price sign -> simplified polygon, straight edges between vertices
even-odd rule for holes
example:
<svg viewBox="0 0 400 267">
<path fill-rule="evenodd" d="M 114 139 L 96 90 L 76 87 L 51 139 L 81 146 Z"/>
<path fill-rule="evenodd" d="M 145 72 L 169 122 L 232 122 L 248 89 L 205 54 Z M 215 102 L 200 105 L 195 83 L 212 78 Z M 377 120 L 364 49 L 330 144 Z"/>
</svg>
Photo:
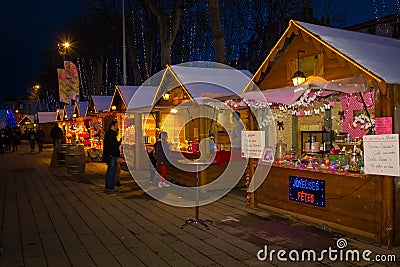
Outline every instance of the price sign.
<svg viewBox="0 0 400 267">
<path fill-rule="evenodd" d="M 259 159 L 262 158 L 265 146 L 265 132 L 263 131 L 242 131 L 241 134 L 241 145 L 242 143 L 241 151 L 242 157 L 247 158 L 255 158 Z"/>
<path fill-rule="evenodd" d="M 364 165 L 366 174 L 372 174 L 394 176 L 400 176 L 399 155 L 399 141 L 398 134 L 386 134 L 382 135 L 367 135 L 363 137 L 364 149 Z"/>
</svg>

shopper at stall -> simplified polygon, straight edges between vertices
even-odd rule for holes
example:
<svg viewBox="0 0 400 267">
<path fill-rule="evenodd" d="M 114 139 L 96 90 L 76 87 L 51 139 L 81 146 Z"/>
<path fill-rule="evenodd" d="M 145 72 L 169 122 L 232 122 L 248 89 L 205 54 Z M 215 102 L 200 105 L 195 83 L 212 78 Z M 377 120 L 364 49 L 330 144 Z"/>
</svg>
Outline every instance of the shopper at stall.
<svg viewBox="0 0 400 267">
<path fill-rule="evenodd" d="M 56 122 L 50 132 L 50 136 L 51 136 L 53 142 L 53 146 L 57 146 L 61 144 L 62 142 L 63 136 L 63 132 L 61 128 L 59 126 L 57 122 Z"/>
<path fill-rule="evenodd" d="M 170 164 L 169 160 L 168 159 L 168 155 L 170 154 L 170 150 L 169 145 L 167 142 L 168 138 L 168 136 L 167 132 L 162 131 L 160 134 L 160 139 L 154 144 L 156 159 L 156 163 L 161 169 L 161 173 L 159 183 L 158 182 L 158 187 L 162 188 L 163 187 L 169 187 L 170 185 L 166 183 L 165 179 L 167 174 L 167 168 Z"/>
<path fill-rule="evenodd" d="M 109 194 L 118 193 L 115 189 L 115 178 L 117 170 L 117 160 L 120 155 L 119 147 L 122 142 L 117 140 L 118 131 L 117 122 L 115 121 L 111 121 L 109 128 L 105 134 L 104 140 L 103 151 L 103 161 L 107 163 L 107 169 L 105 177 L 105 192 Z"/>
<path fill-rule="evenodd" d="M 232 156 L 232 160 L 240 160 L 241 156 L 240 157 L 241 143 L 241 132 L 243 131 L 244 127 L 242 122 L 241 121 L 240 117 L 240 113 L 241 112 L 237 111 L 232 113 L 233 125 L 234 123 L 233 128 L 230 135 L 231 140 Z"/>
</svg>

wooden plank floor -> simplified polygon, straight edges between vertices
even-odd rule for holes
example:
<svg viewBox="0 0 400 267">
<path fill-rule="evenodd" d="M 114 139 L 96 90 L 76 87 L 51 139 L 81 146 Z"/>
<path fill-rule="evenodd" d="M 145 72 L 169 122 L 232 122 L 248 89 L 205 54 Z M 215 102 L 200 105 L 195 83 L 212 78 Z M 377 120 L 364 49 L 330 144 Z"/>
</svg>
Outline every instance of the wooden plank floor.
<svg viewBox="0 0 400 267">
<path fill-rule="evenodd" d="M 122 185 L 122 193 L 117 195 L 108 195 L 103 192 L 105 165 L 101 163 L 86 163 L 86 173 L 72 176 L 63 168 L 49 169 L 52 149 L 48 144 L 42 153 L 29 153 L 28 144 L 20 145 L 18 152 L 0 155 L 0 266 L 195 266 L 342 266 L 344 264 L 327 260 L 320 262 L 280 262 L 276 259 L 262 262 L 257 259 L 257 252 L 266 245 L 271 249 L 299 250 L 308 249 L 320 250 L 335 246 L 338 235 L 309 226 L 257 209 L 245 208 L 245 189 L 236 189 L 221 199 L 211 204 L 201 207 L 201 215 L 214 222 L 209 230 L 195 226 L 180 228 L 184 221 L 194 215 L 194 208 L 182 208 L 170 206 L 155 200 L 144 193 L 136 184 L 127 172 L 121 172 Z M 369 249 L 375 253 L 394 254 L 398 258 L 396 263 L 382 263 L 373 266 L 399 266 L 400 248 L 388 249 L 362 242 L 346 237 L 350 249 Z M 370 266 L 365 262 L 348 262 L 345 266 Z"/>
</svg>

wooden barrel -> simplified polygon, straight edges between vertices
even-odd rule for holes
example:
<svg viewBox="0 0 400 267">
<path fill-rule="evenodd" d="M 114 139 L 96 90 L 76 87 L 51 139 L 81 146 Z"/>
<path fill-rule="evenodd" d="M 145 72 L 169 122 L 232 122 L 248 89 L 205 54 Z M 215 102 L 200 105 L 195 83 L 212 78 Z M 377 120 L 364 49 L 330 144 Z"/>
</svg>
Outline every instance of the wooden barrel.
<svg viewBox="0 0 400 267">
<path fill-rule="evenodd" d="M 67 145 L 66 149 L 65 160 L 65 165 L 67 169 L 67 172 L 71 174 L 77 174 L 84 173 L 85 171 L 85 164 L 86 162 L 84 149 L 83 145 Z"/>
<path fill-rule="evenodd" d="M 58 167 L 64 167 L 66 164 L 66 159 L 67 145 L 65 144 L 60 144 L 55 148 L 57 152 L 57 157 Z"/>
</svg>

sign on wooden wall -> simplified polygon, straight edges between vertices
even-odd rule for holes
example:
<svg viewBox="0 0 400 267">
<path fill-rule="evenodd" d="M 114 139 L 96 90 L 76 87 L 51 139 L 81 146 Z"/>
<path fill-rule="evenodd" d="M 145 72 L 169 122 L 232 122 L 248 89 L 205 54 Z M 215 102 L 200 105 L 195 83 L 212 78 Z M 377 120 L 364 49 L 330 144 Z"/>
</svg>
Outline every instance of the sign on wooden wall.
<svg viewBox="0 0 400 267">
<path fill-rule="evenodd" d="M 384 175 L 393 176 L 400 176 L 399 155 L 399 139 L 398 134 L 385 134 L 383 135 L 367 135 L 363 136 L 364 150 L 364 161 L 365 173 L 368 174 Z"/>
</svg>

